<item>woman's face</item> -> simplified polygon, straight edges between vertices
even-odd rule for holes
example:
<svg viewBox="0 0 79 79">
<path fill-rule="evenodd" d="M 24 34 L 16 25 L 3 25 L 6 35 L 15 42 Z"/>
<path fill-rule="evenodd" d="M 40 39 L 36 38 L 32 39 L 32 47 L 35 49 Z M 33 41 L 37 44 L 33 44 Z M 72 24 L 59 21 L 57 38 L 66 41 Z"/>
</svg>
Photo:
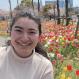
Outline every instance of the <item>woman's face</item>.
<svg viewBox="0 0 79 79">
<path fill-rule="evenodd" d="M 32 51 L 36 46 L 37 45 L 39 36 L 38 25 L 39 24 L 35 23 L 36 22 L 31 19 L 22 17 L 23 18 L 19 18 L 15 23 L 12 28 L 11 33 L 11 44 L 15 50 L 17 55 L 21 57 L 25 57 L 29 56 L 32 52 Z"/>
</svg>

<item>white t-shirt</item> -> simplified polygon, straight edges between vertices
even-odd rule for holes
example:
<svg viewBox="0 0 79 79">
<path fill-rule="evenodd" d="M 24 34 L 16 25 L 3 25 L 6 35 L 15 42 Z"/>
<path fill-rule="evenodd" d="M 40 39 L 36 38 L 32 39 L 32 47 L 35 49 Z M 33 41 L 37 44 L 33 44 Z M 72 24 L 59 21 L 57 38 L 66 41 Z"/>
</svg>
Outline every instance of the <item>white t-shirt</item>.
<svg viewBox="0 0 79 79">
<path fill-rule="evenodd" d="M 2 47 L 0 50 L 0 79 L 53 79 L 53 68 L 51 62 L 41 55 L 35 52 L 33 52 L 33 53 L 30 57 L 26 58 L 21 58 L 15 54 L 11 46 L 9 46 L 6 50 L 6 47 Z"/>
</svg>

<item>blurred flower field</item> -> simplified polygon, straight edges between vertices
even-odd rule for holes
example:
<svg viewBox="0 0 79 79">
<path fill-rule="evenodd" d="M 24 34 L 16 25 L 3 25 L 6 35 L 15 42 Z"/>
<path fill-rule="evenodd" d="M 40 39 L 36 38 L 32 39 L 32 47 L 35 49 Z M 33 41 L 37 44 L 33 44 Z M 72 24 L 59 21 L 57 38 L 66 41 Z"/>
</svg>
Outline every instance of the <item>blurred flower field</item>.
<svg viewBox="0 0 79 79">
<path fill-rule="evenodd" d="M 49 59 L 52 63 L 54 67 L 54 69 L 55 79 L 79 79 L 79 62 L 78 64 L 79 58 L 79 31 L 77 31 L 77 36 L 75 39 L 75 35 L 76 25 L 73 25 L 71 24 L 67 26 L 63 25 L 56 25 L 55 23 L 51 22 L 47 22 L 42 26 L 46 26 L 43 28 L 46 29 L 45 32 L 44 31 L 40 37 L 40 41 L 43 45 L 45 49 L 48 53 Z"/>
<path fill-rule="evenodd" d="M 79 60 L 74 59 L 72 60 L 66 60 L 68 59 L 64 60 L 63 62 L 59 67 L 59 69 L 57 68 L 55 76 L 55 79 L 79 79 L 79 63 L 78 62 Z"/>
</svg>

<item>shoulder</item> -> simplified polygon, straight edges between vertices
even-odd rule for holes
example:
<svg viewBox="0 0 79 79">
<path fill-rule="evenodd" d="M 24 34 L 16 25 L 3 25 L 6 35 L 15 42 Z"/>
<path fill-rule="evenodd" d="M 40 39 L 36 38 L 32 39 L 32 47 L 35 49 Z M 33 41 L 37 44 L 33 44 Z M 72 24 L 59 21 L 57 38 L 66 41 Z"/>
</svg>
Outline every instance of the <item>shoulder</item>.
<svg viewBox="0 0 79 79">
<path fill-rule="evenodd" d="M 40 65 L 41 63 L 44 67 L 44 65 L 47 66 L 52 66 L 52 64 L 47 58 L 36 52 L 35 55 L 36 60 L 39 62 L 40 62 Z"/>
<path fill-rule="evenodd" d="M 37 63 L 38 67 L 38 72 L 40 70 L 41 71 L 40 74 L 42 75 L 41 79 L 50 79 L 48 78 L 53 79 L 53 72 L 54 72 L 52 63 L 46 58 L 38 53 L 36 53 L 35 56 L 36 59 L 35 59 Z"/>
<path fill-rule="evenodd" d="M 6 46 L 4 46 L 2 47 L 1 45 L 0 50 L 0 55 L 1 53 L 1 52 L 6 50 Z"/>
<path fill-rule="evenodd" d="M 5 56 L 5 54 L 7 47 L 5 45 L 4 47 L 0 47 L 0 59 L 4 54 Z"/>
</svg>

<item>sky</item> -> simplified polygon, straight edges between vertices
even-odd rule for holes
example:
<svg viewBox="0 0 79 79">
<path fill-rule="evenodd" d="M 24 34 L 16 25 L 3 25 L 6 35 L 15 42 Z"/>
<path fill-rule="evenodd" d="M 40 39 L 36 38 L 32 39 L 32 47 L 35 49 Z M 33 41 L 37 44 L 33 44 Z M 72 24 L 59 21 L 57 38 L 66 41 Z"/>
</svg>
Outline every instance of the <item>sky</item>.
<svg viewBox="0 0 79 79">
<path fill-rule="evenodd" d="M 0 9 L 7 10 L 8 11 L 10 7 L 9 8 L 9 4 L 8 1 L 10 0 L 0 0 Z M 14 9 L 14 6 L 15 8 L 17 4 L 17 0 L 11 0 L 11 3 L 12 7 L 11 5 L 12 9 Z M 79 0 L 73 0 L 73 6 L 75 6 L 79 7 Z M 42 0 L 43 6 L 45 4 L 45 0 Z M 21 1 L 22 0 L 18 0 L 20 4 Z M 35 0 L 33 1 L 37 1 L 39 0 Z M 52 0 L 50 0 L 50 1 L 51 1 Z"/>
</svg>

